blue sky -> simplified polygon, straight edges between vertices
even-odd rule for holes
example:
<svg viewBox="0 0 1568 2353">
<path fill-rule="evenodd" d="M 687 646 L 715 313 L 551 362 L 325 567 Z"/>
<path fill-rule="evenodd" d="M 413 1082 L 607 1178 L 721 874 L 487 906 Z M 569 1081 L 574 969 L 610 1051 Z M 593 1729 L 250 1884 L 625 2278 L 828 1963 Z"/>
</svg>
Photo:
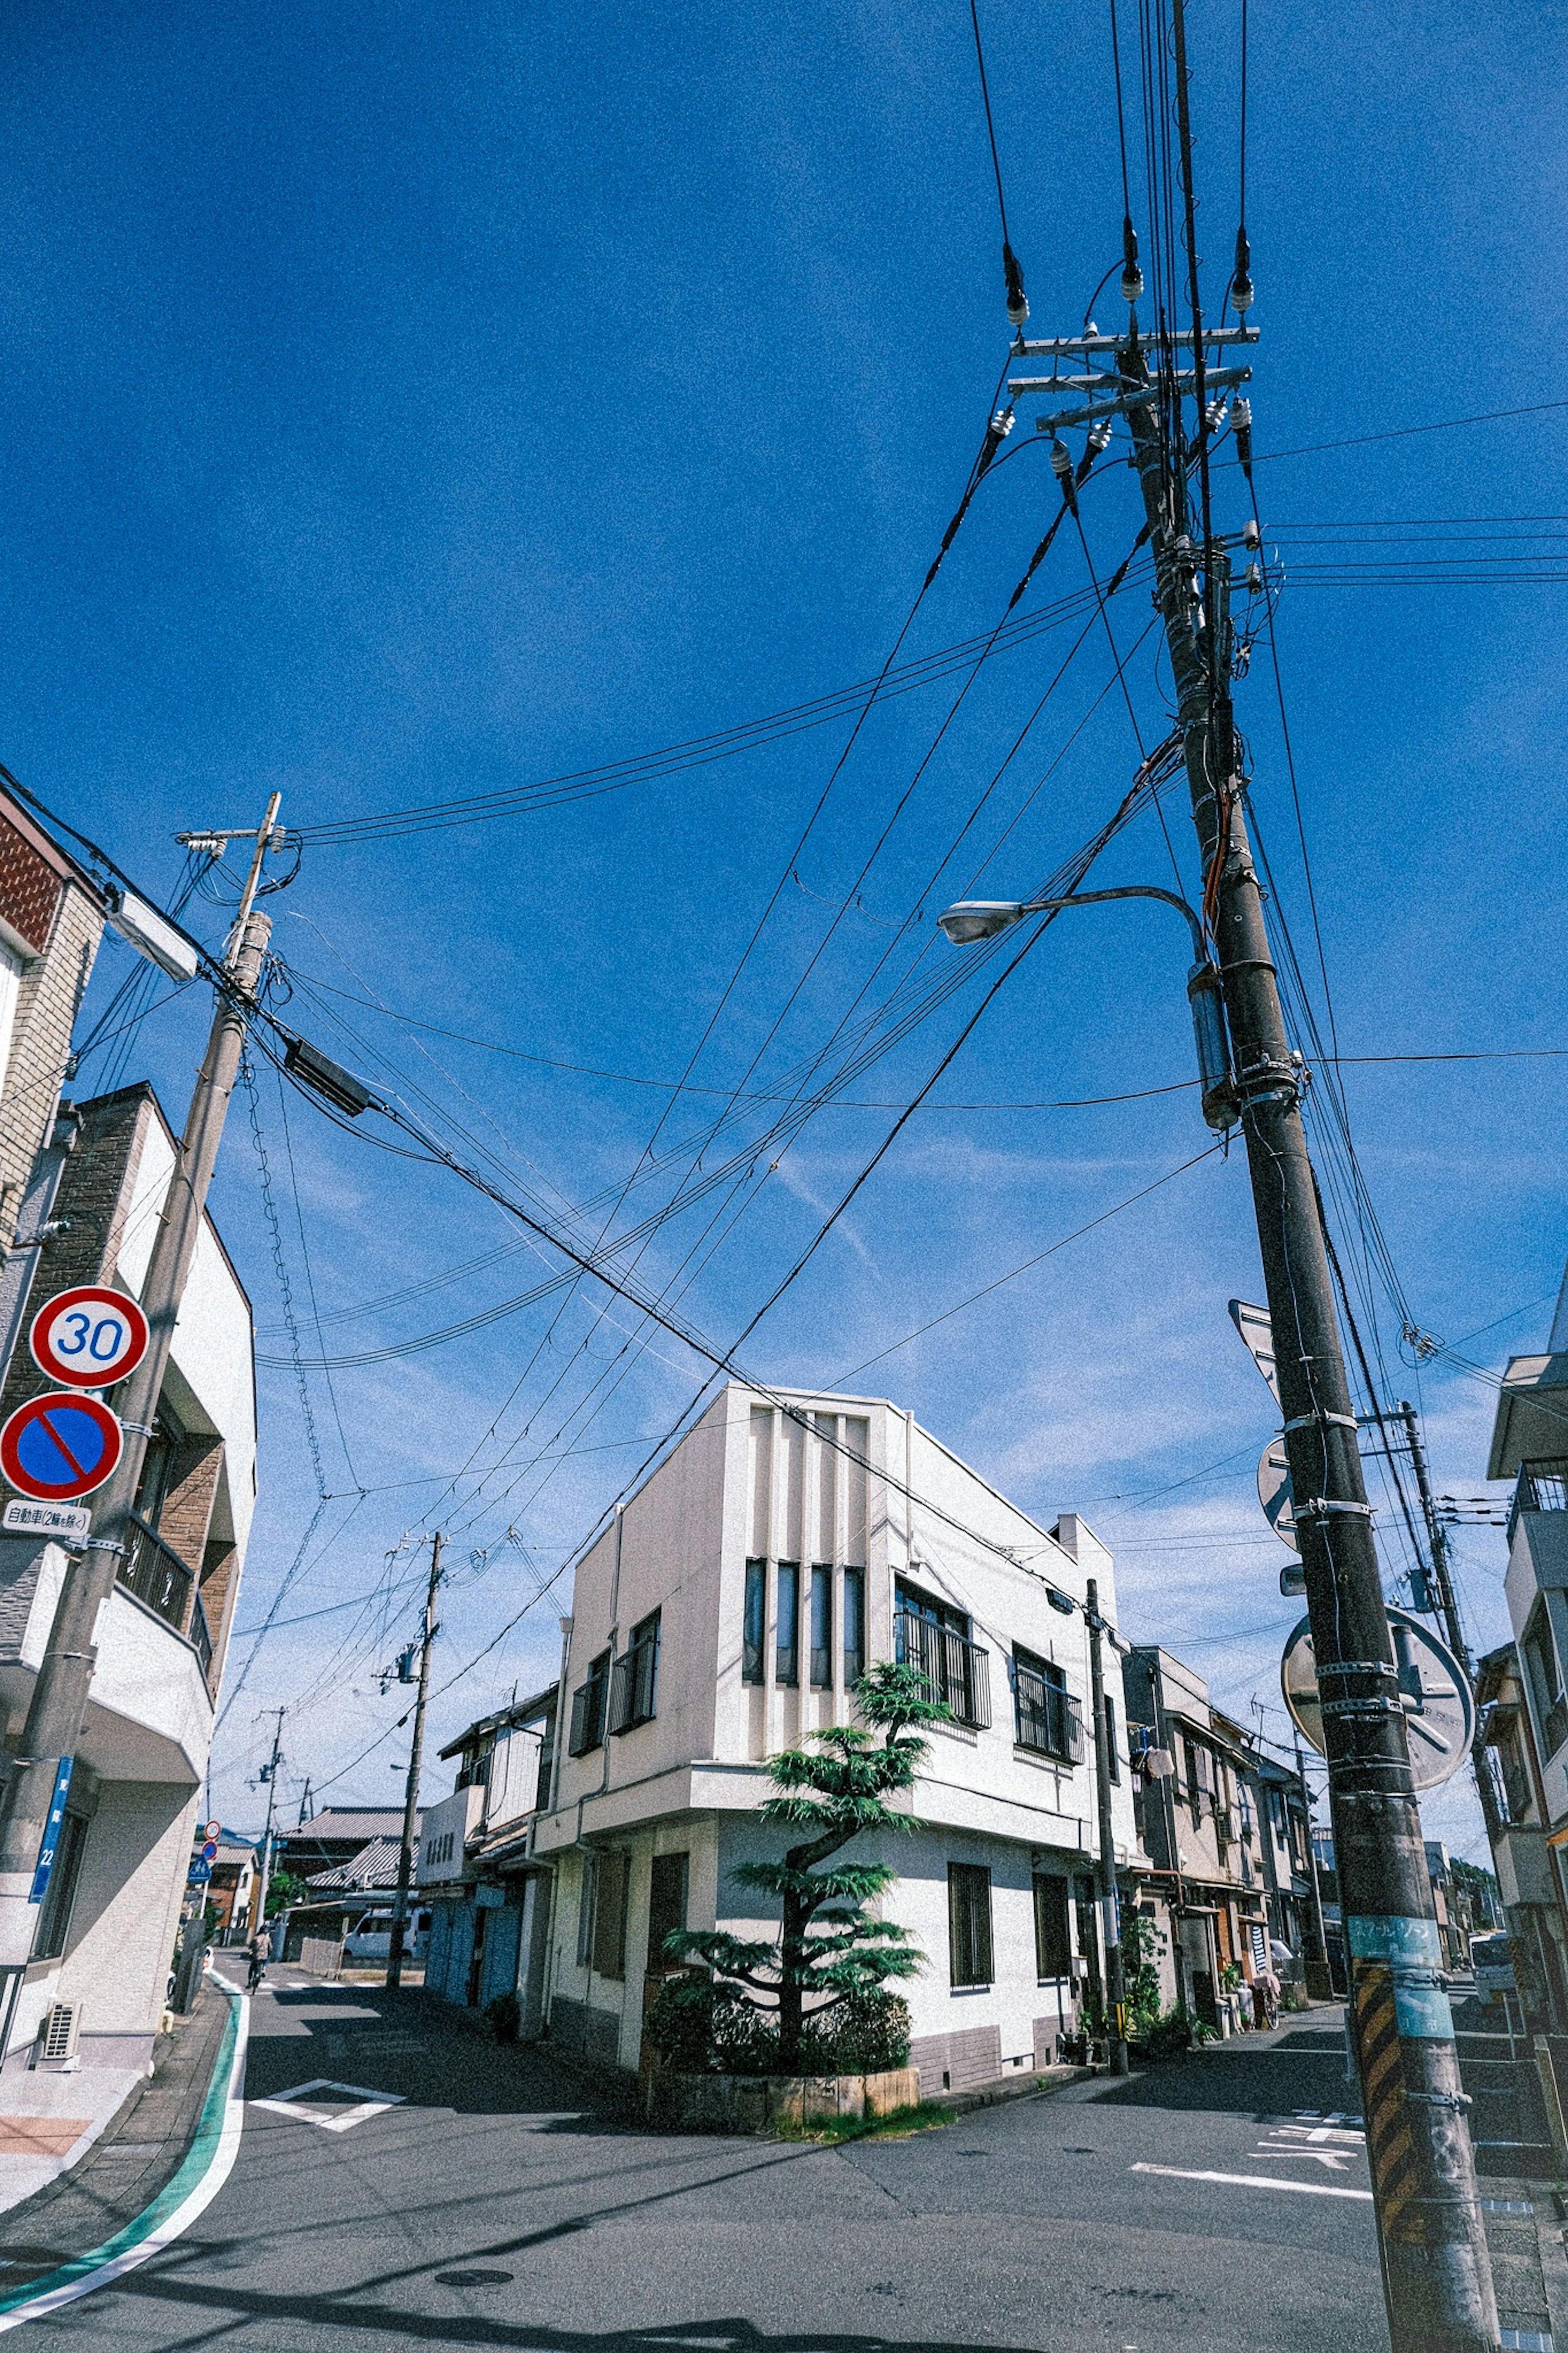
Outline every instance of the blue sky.
<svg viewBox="0 0 1568 2353">
<path fill-rule="evenodd" d="M 1006 351 L 995 207 L 966 9 L 953 5 L 316 7 L 30 9 L 0 44 L 5 761 L 162 894 L 178 884 L 177 829 L 253 821 L 270 789 L 300 828 L 521 786 L 706 734 L 875 675 L 957 501 Z M 860 872 L 962 682 L 931 683 L 872 713 L 791 877 L 788 855 L 847 737 L 843 720 L 668 779 L 466 828 L 306 848 L 298 881 L 271 902 L 299 1026 L 563 1206 L 611 1203 L 649 1140 L 679 1077 L 780 880 L 778 901 L 692 1074 L 700 1087 L 768 1086 L 821 1050 L 885 955 L 947 971 L 930 919 L 948 895 L 1030 888 L 1101 823 L 1139 757 L 1102 636 L 1088 635 L 955 860 L 944 854 L 1079 631 L 1036 635 L 987 662 L 863 881 Z M 1338 1038 L 1345 1056 L 1562 1050 L 1563 719 L 1555 531 L 1568 530 L 1563 411 L 1274 460 L 1258 469 L 1265 531 L 1283 554 L 1279 653 Z M 1254 438 L 1268 453 L 1552 399 L 1561 390 L 1561 12 L 1253 8 L 1247 199 L 1258 290 Z M 1123 1624 L 1191 1656 L 1228 1705 L 1277 1708 L 1280 1560 L 1250 1492 L 1272 1409 L 1224 1313 L 1259 1286 L 1242 1163 L 1195 1167 L 866 1375 L 1041 1516 L 1080 1508 L 1117 1548 Z M 289 1781 L 384 1803 L 404 1749 L 395 1713 L 373 1676 L 407 1637 L 421 1531 L 438 1516 L 454 1533 L 438 1679 L 453 1676 L 558 1566 L 701 1377 L 683 1350 L 582 1294 L 552 1297 L 444 1345 L 307 1377 L 330 1503 L 222 1733 L 215 1788 L 226 1819 L 256 1819 L 260 1708 L 294 1703 Z M 1190 1091 L 1078 1110 L 922 1112 L 744 1354 L 765 1379 L 827 1382 L 1186 1161 L 1207 1141 Z M 1347 1066 L 1360 1159 L 1415 1322 L 1492 1365 L 1542 1338 L 1567 1240 L 1559 1176 L 1563 1060 Z M 260 1072 L 260 1113 L 306 1356 L 387 1350 L 494 1306 L 546 1271 L 525 1250 L 395 1306 L 332 1318 L 502 1249 L 516 1230 L 472 1192 L 289 1106 Z M 1183 939 L 1151 908 L 1070 917 L 1031 955 L 935 1092 L 939 1103 L 1011 1104 L 1135 1093 L 1189 1077 Z M 1120 242 L 1120 171 L 1104 13 L 994 5 L 983 14 L 1009 214 L 1039 333 L 1073 328 Z M 726 1343 L 744 1326 L 887 1132 L 888 1111 L 831 1107 L 803 1129 L 710 1263 L 682 1271 L 704 1213 L 665 1225 L 637 1269 Z M 992 628 L 1057 500 L 1024 417 L 904 647 L 922 655 Z M 317 1485 L 293 1372 L 263 1366 L 262 1494 L 239 1625 L 259 1624 L 313 1517 Z M 1236 227 L 1236 6 L 1193 10 L 1202 246 L 1217 299 Z M 1372 1285 L 1393 1388 L 1422 1399 L 1439 1486 L 1478 1488 L 1495 1391 L 1439 1356 L 1405 1364 L 1392 1301 Z M 1315 955 L 1272 676 L 1262 642 L 1237 701 L 1284 913 L 1305 960 Z M 252 1136 L 240 1106 L 215 1199 L 275 1358 L 289 1355 Z M 559 1588 L 437 1702 L 437 1736 L 553 1671 Z M 973 979 L 846 1093 L 852 1104 L 907 1103 L 977 1001 Z M 147 1070 L 178 1112 L 205 1021 L 194 995 L 150 1017 L 118 1077 Z M 1137 525 L 1131 476 L 1113 466 L 1084 492 L 1085 532 L 1104 580 Z M 1500 1535 L 1460 1535 L 1465 1600 L 1479 1643 L 1502 1637 Z M 1145 819 L 1106 854 L 1100 881 L 1170 881 L 1165 847 Z M 1142 738 L 1163 733 L 1166 680 L 1147 642 L 1127 665 Z M 1083 590 L 1083 551 L 1062 533 L 1022 611 Z M 1429 1829 L 1474 1850 L 1479 1826 L 1458 1784 L 1427 1809 Z M 662 1139 L 689 1146 L 722 1092 L 679 1103 Z M 1447 565 L 1436 583 L 1369 586 L 1366 565 Z M 1125 654 L 1148 617 L 1134 584 L 1110 608 Z M 331 988 L 509 1050 L 417 1032 Z M 1240 476 L 1219 472 L 1221 521 L 1246 519 Z M 491 1480 L 442 1492 L 477 1442 Z M 1175 794 L 1169 821 L 1189 888 L 1191 828 Z M 97 1002 L 129 967 L 106 951 Z"/>
</svg>

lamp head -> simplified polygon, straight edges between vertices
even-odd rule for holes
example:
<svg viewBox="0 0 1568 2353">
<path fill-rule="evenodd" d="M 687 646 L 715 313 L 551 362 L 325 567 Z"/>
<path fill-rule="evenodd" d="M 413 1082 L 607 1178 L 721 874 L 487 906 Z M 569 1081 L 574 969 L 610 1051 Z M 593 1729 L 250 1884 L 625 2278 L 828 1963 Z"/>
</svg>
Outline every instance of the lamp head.
<svg viewBox="0 0 1568 2353">
<path fill-rule="evenodd" d="M 940 926 L 952 944 L 963 945 L 993 937 L 1020 920 L 1026 909 L 1018 902 L 957 902 L 937 917 Z"/>
</svg>

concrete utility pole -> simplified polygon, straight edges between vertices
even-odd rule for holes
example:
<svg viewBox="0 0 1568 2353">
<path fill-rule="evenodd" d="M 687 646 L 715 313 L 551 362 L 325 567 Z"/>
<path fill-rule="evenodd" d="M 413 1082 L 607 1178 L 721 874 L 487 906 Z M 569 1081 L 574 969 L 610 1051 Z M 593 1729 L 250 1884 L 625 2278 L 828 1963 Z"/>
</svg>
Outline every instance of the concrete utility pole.
<svg viewBox="0 0 1568 2353">
<path fill-rule="evenodd" d="M 0 1965 L 25 1964 L 30 1955 L 39 1913 L 30 1894 L 58 1773 L 76 1754 L 84 1725 L 95 1662 L 98 1624 L 134 1534 L 134 1504 L 246 1033 L 247 1008 L 253 999 L 270 929 L 269 918 L 254 909 L 263 859 L 275 836 L 279 796 L 273 794 L 261 828 L 226 956 L 226 976 L 163 1208 L 141 1300 L 151 1331 L 148 1349 L 140 1365 L 121 1387 L 114 1407 L 124 1426 L 124 1449 L 115 1472 L 94 1501 L 95 1533 L 71 1559 L 31 1698 L 18 1757 L 0 1796 Z"/>
<path fill-rule="evenodd" d="M 271 1875 L 271 1865 L 278 1777 L 281 1757 L 281 1727 L 286 1709 L 280 1705 L 276 1712 L 277 1721 L 269 1762 L 266 1769 L 268 1795 L 255 1920 L 255 1934 L 266 1938 L 266 1905 Z"/>
<path fill-rule="evenodd" d="M 1498 2343 L 1498 2324 L 1456 2046 L 1398 1687 L 1325 1248 L 1300 1113 L 1302 1067 L 1289 1047 L 1247 832 L 1230 694 L 1229 558 L 1221 545 L 1193 543 L 1186 460 L 1163 430 L 1135 317 L 1117 360 L 1155 563 L 1156 595 L 1174 676 L 1192 805 L 1221 978 L 1274 1341 L 1295 1512 L 1319 1680 L 1357 2051 L 1394 2353 L 1481 2353 Z M 1183 9 L 1176 0 L 1178 116 L 1190 192 Z M 1204 336 L 1197 312 L 1194 260 L 1194 385 L 1200 419 L 1205 414 Z"/>
<path fill-rule="evenodd" d="M 1100 1857 L 1100 1900 L 1110 2073 L 1121 2076 L 1129 2071 L 1125 2024 L 1125 1991 L 1111 1799 L 1110 1734 L 1103 1671 L 1102 1639 L 1108 1624 L 1100 1615 L 1097 1579 L 1089 1578 L 1086 1587 L 1085 1619 L 1089 1632 L 1091 1698 L 1094 1719 L 1095 1763 Z"/>
<path fill-rule="evenodd" d="M 1306 1962 L 1307 1991 L 1310 1999 L 1329 2000 L 1333 1997 L 1332 1977 L 1329 1960 L 1316 1852 L 1312 1842 L 1311 1795 L 1307 1779 L 1302 1746 L 1299 1732 L 1294 1741 L 1297 1778 L 1302 1799 L 1306 1843 L 1306 1872 L 1310 1895 L 1307 1925 L 1307 1941 L 1310 1949 Z"/>
<path fill-rule="evenodd" d="M 435 1614 L 443 1539 L 438 1530 L 431 1538 L 431 1562 L 425 1602 L 417 1688 L 407 1780 L 397 1885 L 385 1981 L 388 1988 L 400 1985 L 418 1817 L 418 1793 L 432 1647 L 437 1629 Z"/>
</svg>

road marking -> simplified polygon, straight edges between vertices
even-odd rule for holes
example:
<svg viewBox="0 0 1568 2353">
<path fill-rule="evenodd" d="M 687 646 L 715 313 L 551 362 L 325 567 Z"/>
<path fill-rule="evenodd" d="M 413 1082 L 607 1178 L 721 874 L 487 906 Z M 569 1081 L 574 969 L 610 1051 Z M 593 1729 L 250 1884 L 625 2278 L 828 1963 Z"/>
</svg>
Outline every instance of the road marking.
<svg viewBox="0 0 1568 2353">
<path fill-rule="evenodd" d="M 1312 2182 L 1303 2182 L 1271 2177 L 1260 2177 L 1213 2170 L 1192 2170 L 1139 2162 L 1129 2168 L 1134 2172 L 1226 2185 L 1274 2189 L 1365 2202 L 1373 2201 L 1373 2192 Z"/>
<path fill-rule="evenodd" d="M 334 2132 L 343 2132 L 402 2102 L 405 2097 L 318 2077 L 275 2096 L 251 2099 L 250 2106 L 274 2111 L 299 2121 L 304 2121 Z M 353 2096 L 358 2104 L 346 2109 L 310 2102 L 308 2094 L 325 2092 Z"/>
<path fill-rule="evenodd" d="M 248 2000 L 209 1968 L 207 1973 L 232 2004 L 191 2150 L 168 2184 L 132 2221 L 103 2243 L 26 2287 L 0 2295 L 0 2332 L 4 2332 L 77 2299 L 130 2272 L 180 2237 L 213 2201 L 230 2175 L 238 2154 L 244 2118 L 243 2082 L 248 2033 Z"/>
</svg>

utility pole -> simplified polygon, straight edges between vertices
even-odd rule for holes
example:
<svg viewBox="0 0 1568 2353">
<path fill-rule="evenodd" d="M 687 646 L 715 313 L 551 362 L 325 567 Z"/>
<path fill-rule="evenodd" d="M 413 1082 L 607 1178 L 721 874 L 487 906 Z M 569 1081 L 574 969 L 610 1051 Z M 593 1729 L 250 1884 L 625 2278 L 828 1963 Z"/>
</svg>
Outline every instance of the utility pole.
<svg viewBox="0 0 1568 2353">
<path fill-rule="evenodd" d="M 1312 1840 L 1311 1795 L 1307 1779 L 1301 1740 L 1298 1731 L 1294 1742 L 1297 1780 L 1300 1790 L 1305 1825 L 1306 1871 L 1310 1894 L 1306 1938 L 1311 1949 L 1307 1962 L 1308 1993 L 1312 1999 L 1331 2000 L 1333 1996 L 1332 1978 L 1329 1961 L 1316 1851 Z"/>
<path fill-rule="evenodd" d="M 1087 1579 L 1084 1614 L 1089 1634 L 1100 1856 L 1100 1901 L 1110 2066 L 1112 2075 L 1126 2075 L 1129 2063 L 1125 2024 L 1125 1990 L 1111 1799 L 1110 1733 L 1103 1673 L 1102 1636 L 1108 1628 L 1099 1610 L 1098 1580 Z"/>
<path fill-rule="evenodd" d="M 279 795 L 274 794 L 255 839 L 255 850 L 226 954 L 225 978 L 159 1221 L 141 1301 L 151 1332 L 146 1355 L 120 1389 L 116 1408 L 126 1433 L 121 1461 L 95 1505 L 97 1531 L 70 1559 L 25 1724 L 20 1753 L 0 1797 L 0 1965 L 26 1964 L 30 1955 L 39 1913 L 30 1894 L 57 1779 L 68 1775 L 83 1730 L 95 1663 L 97 1626 L 133 1534 L 135 1502 L 184 1294 L 270 928 L 269 918 L 254 908 L 264 856 L 275 841 Z"/>
<path fill-rule="evenodd" d="M 271 1874 L 271 1864 L 278 1777 L 281 1757 L 281 1727 L 286 1709 L 280 1705 L 276 1712 L 277 1721 L 269 1762 L 263 1774 L 269 1788 L 262 1851 L 262 1859 L 255 1918 L 255 1934 L 266 1939 L 266 1905 Z"/>
<path fill-rule="evenodd" d="M 438 1530 L 431 1538 L 431 1560 L 425 1603 L 418 1675 L 399 1863 L 399 1871 L 385 1981 L 388 1988 L 400 1985 L 418 1817 L 418 1795 L 432 1646 L 437 1630 L 435 1614 L 443 1539 Z"/>
<path fill-rule="evenodd" d="M 1453 2029 L 1393 1654 L 1324 1242 L 1301 1118 L 1302 1068 L 1288 1039 L 1243 809 L 1243 783 L 1230 695 L 1229 556 L 1215 538 L 1194 544 L 1188 468 L 1170 351 L 1156 350 L 1160 383 L 1152 382 L 1134 312 L 1116 360 L 1155 565 L 1156 596 L 1173 670 L 1209 921 L 1216 949 L 1273 1334 L 1298 1534 L 1321 1698 L 1331 1811 L 1372 2175 L 1394 2353 L 1488 2353 L 1498 2343 L 1498 2322 Z M 1173 0 L 1176 88 L 1192 312 L 1190 344 L 1206 489 L 1205 336 L 1199 311 L 1183 0 Z M 1240 454 L 1250 470 L 1250 418 Z"/>
<path fill-rule="evenodd" d="M 1428 1543 L 1433 1585 L 1448 1644 L 1473 1683 L 1475 1669 L 1460 1620 L 1452 1578 L 1447 1530 L 1439 1516 L 1430 1485 L 1427 1461 L 1417 1413 L 1411 1400 L 1401 1400 L 1396 1409 L 1404 1426 L 1414 1469 Z"/>
</svg>

